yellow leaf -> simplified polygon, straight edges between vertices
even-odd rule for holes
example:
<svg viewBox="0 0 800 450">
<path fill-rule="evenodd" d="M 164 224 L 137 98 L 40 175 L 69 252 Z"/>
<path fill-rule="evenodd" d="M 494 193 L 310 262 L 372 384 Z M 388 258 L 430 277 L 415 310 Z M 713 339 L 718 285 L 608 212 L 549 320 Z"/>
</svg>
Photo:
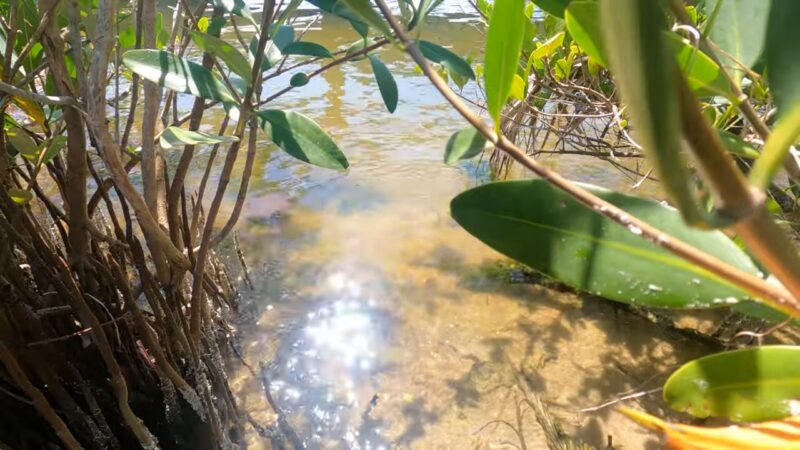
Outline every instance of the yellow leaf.
<svg viewBox="0 0 800 450">
<path fill-rule="evenodd" d="M 687 450 L 732 450 L 759 449 L 763 450 L 792 449 L 800 449 L 800 416 L 791 417 L 781 420 L 723 427 L 702 427 L 671 423 L 667 422 L 643 412 L 624 407 L 620 407 L 619 411 L 641 425 L 652 430 L 660 432 L 665 438 L 665 446 L 672 449 Z"/>
<path fill-rule="evenodd" d="M 510 96 L 518 100 L 524 100 L 525 96 L 525 80 L 518 74 L 514 74 L 514 78 L 513 78 L 511 87 Z"/>
<path fill-rule="evenodd" d="M 31 120 L 41 126 L 44 127 L 46 119 L 45 114 L 41 106 L 35 102 L 21 97 L 15 96 L 13 99 L 13 103 L 17 105 L 20 109 L 24 111 Z"/>
<path fill-rule="evenodd" d="M 25 204 L 31 201 L 33 196 L 30 191 L 16 188 L 9 188 L 8 193 L 12 201 L 18 204 Z"/>
<path fill-rule="evenodd" d="M 542 58 L 549 57 L 562 45 L 565 35 L 563 31 L 558 33 L 546 41 L 545 43 L 537 45 L 537 49 L 534 51 L 532 56 L 534 60 L 541 60 Z"/>
</svg>

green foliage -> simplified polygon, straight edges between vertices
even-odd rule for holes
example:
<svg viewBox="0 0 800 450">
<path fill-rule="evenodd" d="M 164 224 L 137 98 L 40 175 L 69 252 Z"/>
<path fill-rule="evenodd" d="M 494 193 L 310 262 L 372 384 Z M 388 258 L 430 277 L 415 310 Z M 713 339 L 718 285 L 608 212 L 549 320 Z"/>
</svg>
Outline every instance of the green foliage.
<svg viewBox="0 0 800 450">
<path fill-rule="evenodd" d="M 386 108 L 391 114 L 395 111 L 398 101 L 398 88 L 395 80 L 391 73 L 384 63 L 379 60 L 376 56 L 372 55 L 369 58 L 373 72 Z"/>
<path fill-rule="evenodd" d="M 321 10 L 336 15 L 349 21 L 355 30 L 363 37 L 367 37 L 368 27 L 358 14 L 348 7 L 344 0 L 308 0 L 308 2 L 316 6 Z"/>
<path fill-rule="evenodd" d="M 372 46 L 376 43 L 373 39 L 369 38 L 365 38 L 357 41 L 353 43 L 347 48 L 346 53 L 347 57 L 363 51 L 367 48 Z M 365 53 L 351 58 L 351 61 L 360 61 L 366 59 L 370 52 Z"/>
<path fill-rule="evenodd" d="M 364 22 L 377 30 L 386 37 L 391 37 L 392 33 L 388 26 L 380 15 L 372 6 L 370 0 L 340 0 Z"/>
<path fill-rule="evenodd" d="M 469 127 L 461 130 L 453 134 L 447 142 L 444 158 L 445 164 L 453 164 L 459 160 L 468 159 L 478 155 L 484 150 L 487 141 L 484 136 L 473 127 Z"/>
<path fill-rule="evenodd" d="M 760 156 L 760 152 L 739 137 L 732 133 L 722 130 L 717 130 L 719 136 L 731 154 L 747 159 L 755 159 Z"/>
<path fill-rule="evenodd" d="M 735 303 L 747 297 L 742 290 L 674 255 L 658 245 L 641 238 L 642 231 L 633 226 L 626 228 L 599 214 L 543 180 L 522 180 L 487 184 L 459 194 L 451 203 L 451 215 L 463 228 L 494 249 L 572 287 L 617 301 L 658 307 L 693 308 L 714 307 Z M 636 217 L 653 224 L 673 236 L 750 273 L 758 272 L 751 260 L 721 232 L 696 230 L 686 226 L 677 212 L 659 203 L 604 190 L 587 185 L 581 186 Z"/>
<path fill-rule="evenodd" d="M 475 80 L 475 74 L 469 63 L 451 51 L 443 47 L 428 41 L 422 40 L 417 43 L 420 50 L 427 59 L 441 65 L 451 73 L 457 74 L 465 78 Z"/>
<path fill-rule="evenodd" d="M 7 189 L 8 194 L 13 202 L 19 204 L 26 204 L 30 202 L 33 198 L 33 194 L 28 190 L 16 188 L 11 187 Z"/>
<path fill-rule="evenodd" d="M 774 100 L 778 108 L 779 120 L 765 144 L 762 157 L 758 159 L 750 175 L 750 180 L 758 187 L 762 189 L 766 188 L 780 169 L 790 150 L 800 136 L 800 47 L 795 43 L 800 42 L 800 28 L 797 24 L 800 19 L 800 3 L 789 0 L 773 0 L 770 12 L 766 45 L 766 59 L 769 83 Z"/>
<path fill-rule="evenodd" d="M 670 49 L 674 52 L 678 65 L 686 76 L 689 87 L 700 97 L 717 96 L 722 96 L 736 102 L 730 84 L 721 71 L 719 65 L 704 53 L 695 47 L 687 40 L 672 32 L 664 32 L 665 40 Z"/>
<path fill-rule="evenodd" d="M 662 181 L 663 188 L 681 212 L 688 223 L 696 226 L 703 221 L 701 212 L 695 200 L 686 164 L 679 151 L 682 145 L 674 57 L 670 49 L 664 29 L 665 18 L 658 2 L 644 2 L 637 0 L 621 0 L 618 2 L 601 2 L 601 16 L 609 63 L 631 115 L 637 119 L 637 136 Z"/>
<path fill-rule="evenodd" d="M 290 85 L 296 87 L 300 87 L 308 84 L 309 80 L 308 75 L 303 72 L 298 72 L 293 75 L 290 79 Z"/>
<path fill-rule="evenodd" d="M 565 10 L 572 0 L 534 0 L 534 4 L 543 10 L 552 15 L 559 18 L 565 18 Z"/>
<path fill-rule="evenodd" d="M 296 41 L 285 46 L 281 51 L 286 55 L 300 55 L 324 58 L 332 58 L 331 53 L 323 46 L 317 43 L 301 41 Z"/>
<path fill-rule="evenodd" d="M 39 151 L 45 150 L 45 153 L 41 161 L 41 164 L 46 164 L 52 161 L 60 152 L 67 144 L 67 137 L 62 135 L 58 135 L 53 137 L 50 141 L 44 142 L 38 147 Z"/>
<path fill-rule="evenodd" d="M 792 0 L 772 0 L 772 6 L 770 11 L 768 29 L 766 37 L 766 59 L 769 84 L 780 114 L 787 114 L 800 103 L 800 44 L 800 28 L 797 21 L 800 17 L 800 3 Z"/>
<path fill-rule="evenodd" d="M 566 9 L 564 14 L 564 18 L 567 29 L 573 38 L 580 46 L 585 53 L 603 65 L 607 65 L 605 57 L 606 51 L 604 47 L 599 20 L 599 7 L 595 1 L 572 1 Z"/>
<path fill-rule="evenodd" d="M 173 91 L 187 93 L 207 99 L 231 103 L 236 103 L 233 95 L 220 78 L 209 70 L 193 62 L 169 52 L 161 50 L 130 50 L 122 56 L 123 63 L 131 70 L 143 78 L 156 83 Z"/>
<path fill-rule="evenodd" d="M 160 134 L 159 139 L 160 146 L 165 149 L 181 148 L 185 145 L 216 144 L 219 143 L 231 143 L 239 141 L 235 136 L 222 136 L 196 131 L 186 130 L 176 126 L 172 126 L 167 128 Z"/>
<path fill-rule="evenodd" d="M 200 49 L 224 61 L 228 68 L 245 80 L 249 85 L 252 81 L 252 68 L 250 62 L 235 47 L 219 38 L 203 33 L 197 31 L 193 31 L 190 36 Z"/>
<path fill-rule="evenodd" d="M 261 66 L 262 71 L 266 71 L 277 65 L 284 56 L 273 40 L 268 40 L 264 49 Z M 258 39 L 255 35 L 251 40 L 249 47 L 249 56 L 251 61 L 254 61 L 258 48 Z"/>
<path fill-rule="evenodd" d="M 31 160 L 35 159 L 37 152 L 37 143 L 25 129 L 19 126 L 11 126 L 6 128 L 5 133 L 7 142 L 13 146 L 15 150 L 28 159 Z"/>
<path fill-rule="evenodd" d="M 289 45 L 294 42 L 294 27 L 290 26 L 282 25 L 276 28 L 278 29 L 272 35 L 272 41 L 278 49 L 282 52 L 284 51 L 285 47 Z"/>
<path fill-rule="evenodd" d="M 262 110 L 257 113 L 260 120 L 260 124 L 267 136 L 271 140 L 290 155 L 302 161 L 318 166 L 343 171 L 347 169 L 349 164 L 345 156 L 333 140 L 311 119 L 299 113 L 276 110 Z"/>
<path fill-rule="evenodd" d="M 749 422 L 783 418 L 797 413 L 796 399 L 800 396 L 800 346 L 765 346 L 715 354 L 689 362 L 672 374 L 664 386 L 664 399 L 675 410 L 684 411 L 701 418 L 712 416 L 725 417 L 738 422 Z"/>
<path fill-rule="evenodd" d="M 221 8 L 225 11 L 234 15 L 244 18 L 249 21 L 254 25 L 258 25 L 253 16 L 252 13 L 244 0 L 213 0 L 214 6 Z"/>
<path fill-rule="evenodd" d="M 740 67 L 737 71 L 737 64 L 742 64 L 747 67 L 751 67 L 756 63 L 762 52 L 766 35 L 767 18 L 770 10 L 771 1 L 731 0 L 709 0 L 706 6 L 707 10 L 712 11 L 716 10 L 716 16 L 706 33 L 724 52 L 721 57 L 731 68 L 734 75 L 740 79 L 743 75 L 743 71 Z"/>
<path fill-rule="evenodd" d="M 488 29 L 485 56 L 484 82 L 487 107 L 490 115 L 494 121 L 495 129 L 499 130 L 501 109 L 505 104 L 512 86 L 513 78 L 518 68 L 526 19 L 524 15 L 525 0 L 507 0 L 496 3 L 491 16 Z"/>
</svg>

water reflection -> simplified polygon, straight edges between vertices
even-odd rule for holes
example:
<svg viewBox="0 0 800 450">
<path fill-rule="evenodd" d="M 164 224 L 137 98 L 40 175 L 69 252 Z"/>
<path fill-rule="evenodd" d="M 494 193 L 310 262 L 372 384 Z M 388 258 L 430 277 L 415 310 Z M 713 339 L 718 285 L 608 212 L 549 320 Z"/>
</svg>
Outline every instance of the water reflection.
<svg viewBox="0 0 800 450">
<path fill-rule="evenodd" d="M 389 316 L 379 308 L 375 287 L 364 286 L 352 273 L 359 270 L 351 267 L 349 271 L 338 270 L 319 277 L 317 295 L 310 301 L 315 305 L 284 341 L 290 347 L 278 353 L 286 356 L 286 360 L 278 360 L 269 366 L 268 373 L 272 395 L 301 428 L 312 431 L 308 437 L 307 445 L 314 448 L 337 444 L 353 449 L 386 449 L 379 422 L 372 420 L 369 415 L 379 399 L 377 377 L 382 368 L 378 355 L 384 348 Z M 362 277 L 369 271 L 362 271 Z"/>
<path fill-rule="evenodd" d="M 368 62 L 340 65 L 269 106 L 301 112 L 318 122 L 346 153 L 352 167 L 346 175 L 302 164 L 262 141 L 241 229 L 241 240 L 254 269 L 255 291 L 244 294 L 242 309 L 262 312 L 243 335 L 246 359 L 252 363 L 269 362 L 266 372 L 272 395 L 308 448 L 376 449 L 381 448 L 505 448 L 517 438 L 505 427 L 480 428 L 491 420 L 514 420 L 508 387 L 517 382 L 513 371 L 525 367 L 536 381 L 535 387 L 571 431 L 577 431 L 602 448 L 608 433 L 627 448 L 643 448 L 644 436 L 621 436 L 631 425 L 608 414 L 585 419 L 576 410 L 597 404 L 653 375 L 650 371 L 694 356 L 652 337 L 652 324 L 626 321 L 609 307 L 536 286 L 500 284 L 477 268 L 500 257 L 455 225 L 449 215 L 449 201 L 456 194 L 489 178 L 485 161 L 444 166 L 441 152 L 451 133 L 467 126 L 397 48 L 387 47 L 378 53 L 397 79 L 401 100 L 394 116 L 385 111 Z M 478 55 L 485 36 L 470 23 L 454 23 L 435 18 L 423 29 L 423 38 L 451 45 L 455 53 Z M 598 160 L 555 158 L 545 161 L 567 175 L 624 191 L 631 184 Z M 236 393 L 245 409 L 265 424 L 275 420 L 264 403 L 261 383 L 243 372 L 234 374 Z M 335 49 L 357 39 L 345 22 L 327 16 L 303 38 Z M 528 448 L 545 448 L 535 422 L 529 424 Z M 289 76 L 269 80 L 265 93 L 286 87 Z M 251 448 L 263 448 L 255 436 Z"/>
</svg>

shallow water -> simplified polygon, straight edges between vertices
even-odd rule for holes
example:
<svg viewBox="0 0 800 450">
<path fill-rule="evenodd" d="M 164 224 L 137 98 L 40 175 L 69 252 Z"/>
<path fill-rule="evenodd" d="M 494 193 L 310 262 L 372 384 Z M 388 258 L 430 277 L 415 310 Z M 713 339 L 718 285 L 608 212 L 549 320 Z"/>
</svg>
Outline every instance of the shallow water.
<svg viewBox="0 0 800 450">
<path fill-rule="evenodd" d="M 266 141 L 261 142 L 248 200 L 238 229 L 255 288 L 242 290 L 245 315 L 240 326 L 242 355 L 253 367 L 265 363 L 271 394 L 308 448 L 511 448 L 520 443 L 514 433 L 499 420 L 517 425 L 516 406 L 526 395 L 538 395 L 568 432 L 602 449 L 611 437 L 616 448 L 657 448 L 659 442 L 609 409 L 581 413 L 630 390 L 657 388 L 671 368 L 706 351 L 696 344 L 665 337 L 654 325 L 618 309 L 607 302 L 524 282 L 524 273 L 499 266 L 508 261 L 461 230 L 449 216 L 448 203 L 455 194 L 490 179 L 486 163 L 478 160 L 450 167 L 441 163 L 444 145 L 451 133 L 466 126 L 399 50 L 392 48 L 379 53 L 397 78 L 401 101 L 395 114 L 386 113 L 367 61 L 340 65 L 280 99 L 272 106 L 302 112 L 322 125 L 346 153 L 352 166 L 346 174 L 310 167 L 287 156 Z M 480 58 L 483 32 L 456 1 L 447 1 L 444 12 L 459 20 L 435 16 L 424 30 L 424 38 L 452 45 L 455 52 Z M 545 161 L 571 178 L 629 192 L 633 182 L 601 161 L 578 157 L 551 157 Z M 275 417 L 266 403 L 261 380 L 242 367 L 230 377 L 241 406 L 259 423 L 272 423 Z M 313 24 L 305 38 L 335 49 L 357 39 L 342 21 L 326 18 Z M 529 410 L 522 417 L 527 448 L 546 448 L 543 433 Z M 636 399 L 651 412 L 663 412 L 658 393 Z M 269 443 L 250 431 L 247 439 L 251 448 L 269 448 Z M 269 81 L 266 91 L 287 86 L 288 76 Z M 197 159 L 196 180 L 208 155 L 208 148 Z M 474 83 L 463 91 L 466 97 L 476 97 Z M 233 177 L 231 201 L 240 180 Z M 210 120 L 206 129 L 216 131 L 217 122 Z M 220 216 L 223 222 L 230 212 L 223 209 Z"/>
</svg>

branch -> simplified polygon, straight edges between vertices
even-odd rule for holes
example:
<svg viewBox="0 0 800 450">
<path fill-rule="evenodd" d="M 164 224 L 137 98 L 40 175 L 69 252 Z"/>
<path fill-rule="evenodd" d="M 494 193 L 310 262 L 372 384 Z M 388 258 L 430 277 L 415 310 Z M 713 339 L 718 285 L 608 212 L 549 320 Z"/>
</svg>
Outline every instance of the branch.
<svg viewBox="0 0 800 450">
<path fill-rule="evenodd" d="M 414 42 L 405 34 L 402 27 L 393 16 L 390 9 L 384 0 L 374 0 L 382 13 L 410 55 L 433 84 L 453 107 L 484 136 L 498 148 L 528 169 L 588 207 L 618 224 L 636 232 L 649 241 L 694 264 L 746 290 L 775 308 L 790 314 L 800 315 L 800 308 L 792 295 L 782 286 L 777 286 L 751 274 L 730 265 L 715 257 L 669 235 L 582 188 L 530 157 L 521 149 L 504 137 L 498 135 L 463 103 L 459 99 L 456 93 L 433 70 Z"/>
<path fill-rule="evenodd" d="M 62 105 L 78 107 L 79 103 L 72 97 L 66 96 L 50 96 L 34 93 L 17 87 L 2 81 L 0 81 L 0 92 L 13 96 L 18 97 L 41 104 L 54 105 Z"/>
</svg>

